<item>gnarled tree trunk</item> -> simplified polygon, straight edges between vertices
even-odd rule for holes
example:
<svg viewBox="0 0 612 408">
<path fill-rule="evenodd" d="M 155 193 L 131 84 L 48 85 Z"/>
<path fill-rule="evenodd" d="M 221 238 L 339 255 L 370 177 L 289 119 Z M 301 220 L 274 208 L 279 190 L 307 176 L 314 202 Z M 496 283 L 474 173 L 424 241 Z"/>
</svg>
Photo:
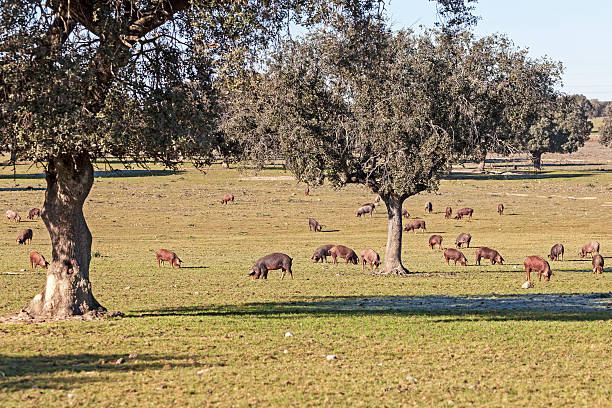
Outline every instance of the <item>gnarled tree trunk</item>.
<svg viewBox="0 0 612 408">
<path fill-rule="evenodd" d="M 388 238 L 386 248 L 383 268 L 381 270 L 380 274 L 385 275 L 398 275 L 403 276 L 407 274 L 408 270 L 402 265 L 401 256 L 402 230 L 402 206 L 404 198 L 393 196 L 380 196 L 386 205 L 388 214 Z"/>
<path fill-rule="evenodd" d="M 41 294 L 36 295 L 25 310 L 31 317 L 53 317 L 64 318 L 77 315 L 96 314 L 105 310 L 94 298 L 89 278 L 89 268 L 91 257 L 92 236 L 83 215 L 83 204 L 93 185 L 93 166 L 87 153 L 82 153 L 75 156 L 63 155 L 49 160 L 46 174 L 47 188 L 41 216 L 50 234 L 52 245 L 52 259 L 48 269 L 45 286 Z"/>
<path fill-rule="evenodd" d="M 531 152 L 531 158 L 533 165 L 536 170 L 541 170 L 541 159 L 542 153 L 540 152 Z"/>
</svg>

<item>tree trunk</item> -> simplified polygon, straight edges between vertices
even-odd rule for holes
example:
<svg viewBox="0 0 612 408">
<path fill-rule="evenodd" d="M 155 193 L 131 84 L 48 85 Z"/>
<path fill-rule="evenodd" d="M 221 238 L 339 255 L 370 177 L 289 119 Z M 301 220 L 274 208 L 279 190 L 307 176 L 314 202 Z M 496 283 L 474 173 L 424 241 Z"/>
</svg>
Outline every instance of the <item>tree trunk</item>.
<svg viewBox="0 0 612 408">
<path fill-rule="evenodd" d="M 383 267 L 380 273 L 382 275 L 396 275 L 405 276 L 409 271 L 402 265 L 401 258 L 402 228 L 402 206 L 404 199 L 396 196 L 386 196 L 381 198 L 386 204 L 388 215 L 388 236 Z"/>
<path fill-rule="evenodd" d="M 94 299 L 89 278 L 89 268 L 91 257 L 92 236 L 83 215 L 83 204 L 93 185 L 93 167 L 87 152 L 76 156 L 64 155 L 49 160 L 46 176 L 47 188 L 41 216 L 50 234 L 52 245 L 52 259 L 47 272 L 46 284 L 41 294 L 36 295 L 24 312 L 33 317 L 44 317 L 65 318 L 78 315 L 95 315 L 106 310 Z"/>
<path fill-rule="evenodd" d="M 540 152 L 531 152 L 531 158 L 533 165 L 536 170 L 541 170 L 541 159 L 542 153 Z"/>
</svg>

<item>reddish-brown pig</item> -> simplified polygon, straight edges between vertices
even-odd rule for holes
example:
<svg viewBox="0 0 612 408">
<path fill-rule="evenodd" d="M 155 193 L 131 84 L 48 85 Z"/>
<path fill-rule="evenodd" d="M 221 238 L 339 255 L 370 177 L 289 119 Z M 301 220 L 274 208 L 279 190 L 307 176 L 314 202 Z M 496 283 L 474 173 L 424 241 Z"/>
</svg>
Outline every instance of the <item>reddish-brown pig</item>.
<svg viewBox="0 0 612 408">
<path fill-rule="evenodd" d="M 463 216 L 469 216 L 469 219 L 472 220 L 473 209 L 471 208 L 463 208 L 459 210 L 454 218 L 457 219 L 462 219 Z"/>
<path fill-rule="evenodd" d="M 441 248 L 441 244 L 443 239 L 442 236 L 438 235 L 432 235 L 429 239 L 429 245 L 430 249 L 434 249 L 435 245 L 438 245 L 440 250 Z"/>
<path fill-rule="evenodd" d="M 361 251 L 360 255 L 360 259 L 362 266 L 362 270 L 365 270 L 365 265 L 367 261 L 370 265 L 372 270 L 374 269 L 374 265 L 378 268 L 380 264 L 380 255 L 370 248 L 368 248 Z"/>
<path fill-rule="evenodd" d="M 310 218 L 308 219 L 309 225 L 309 230 L 316 232 L 321 232 L 322 228 L 322 227 L 317 221 L 312 218 Z"/>
<path fill-rule="evenodd" d="M 467 233 L 460 233 L 456 239 L 456 246 L 459 247 L 465 245 L 469 248 L 470 247 L 471 235 Z"/>
<path fill-rule="evenodd" d="M 444 256 L 446 260 L 447 264 L 449 264 L 449 260 L 454 260 L 454 265 L 455 263 L 455 266 L 458 261 L 462 266 L 466 266 L 467 262 L 466 258 L 462 252 L 452 248 L 449 248 L 444 251 Z"/>
<path fill-rule="evenodd" d="M 268 271 L 282 269 L 281 280 L 284 279 L 286 272 L 289 272 L 292 280 L 293 278 L 291 267 L 292 265 L 292 258 L 285 254 L 281 253 L 272 253 L 257 260 L 251 269 L 249 275 L 256 279 L 262 278 L 267 280 Z"/>
<path fill-rule="evenodd" d="M 32 208 L 31 210 L 30 208 L 27 218 L 31 220 L 32 220 L 36 217 L 40 217 L 40 209 L 38 208 Z"/>
<path fill-rule="evenodd" d="M 32 240 L 33 236 L 33 232 L 31 229 L 27 229 L 22 232 L 19 235 L 15 241 L 19 244 L 30 244 Z"/>
<path fill-rule="evenodd" d="M 158 263 L 158 267 L 165 262 L 169 262 L 172 268 L 176 267 L 180 268 L 182 261 L 175 253 L 169 250 L 165 249 L 159 249 L 156 253 L 156 258 Z"/>
<path fill-rule="evenodd" d="M 413 220 L 405 225 L 404 230 L 407 231 L 414 231 L 415 235 L 418 229 L 422 229 L 424 232 L 426 229 L 424 220 Z"/>
<path fill-rule="evenodd" d="M 480 265 L 481 258 L 490 259 L 492 265 L 496 264 L 503 265 L 503 259 L 501 255 L 497 251 L 487 247 L 481 247 L 476 250 L 476 265 Z"/>
<path fill-rule="evenodd" d="M 358 258 L 355 252 L 351 249 L 345 246 L 341 245 L 334 245 L 329 251 L 330 255 L 332 258 L 334 264 L 337 264 L 337 257 L 345 259 L 347 264 L 350 263 L 357 265 L 358 263 Z"/>
<path fill-rule="evenodd" d="M 604 259 L 600 254 L 596 254 L 593 258 L 592 261 L 593 269 L 593 273 L 602 274 L 603 272 L 604 263 Z"/>
<path fill-rule="evenodd" d="M 583 258 L 587 255 L 585 254 L 589 254 L 593 255 L 595 253 L 599 253 L 600 245 L 597 241 L 591 241 L 584 245 L 583 246 L 580 253 L 579 254 L 581 258 Z"/>
<path fill-rule="evenodd" d="M 48 269 L 47 268 L 49 264 L 42 255 L 35 251 L 30 253 L 30 264 L 32 269 L 35 269 L 37 265 L 44 269 Z"/>
<path fill-rule="evenodd" d="M 234 197 L 233 195 L 228 193 L 223 196 L 220 202 L 222 203 L 220 204 L 227 204 L 229 201 L 234 202 Z"/>
<path fill-rule="evenodd" d="M 530 273 L 532 270 L 538 272 L 539 276 L 539 280 L 540 282 L 543 274 L 546 281 L 549 281 L 551 276 L 554 275 L 551 270 L 549 263 L 542 258 L 538 256 L 529 256 L 525 259 L 524 264 L 525 268 L 527 277 L 527 281 L 530 281 Z"/>
<path fill-rule="evenodd" d="M 500 216 L 501 214 L 502 216 L 504 209 L 504 205 L 500 203 L 499 205 L 498 203 L 498 208 L 497 210 Z"/>
<path fill-rule="evenodd" d="M 551 261 L 553 260 L 558 261 L 559 257 L 563 258 L 564 252 L 564 247 L 562 244 L 558 243 L 551 248 L 550 253 L 548 256 Z"/>
<path fill-rule="evenodd" d="M 452 208 L 450 207 L 446 207 L 445 213 L 445 217 L 446 219 L 450 219 L 452 215 Z"/>
</svg>

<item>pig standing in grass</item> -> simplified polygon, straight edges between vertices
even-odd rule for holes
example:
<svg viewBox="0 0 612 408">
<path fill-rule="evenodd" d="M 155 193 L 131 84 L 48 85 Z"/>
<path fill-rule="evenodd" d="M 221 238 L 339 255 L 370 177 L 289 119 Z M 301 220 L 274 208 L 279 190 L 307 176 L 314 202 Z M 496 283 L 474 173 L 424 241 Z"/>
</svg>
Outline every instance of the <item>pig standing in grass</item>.
<svg viewBox="0 0 612 408">
<path fill-rule="evenodd" d="M 360 259 L 362 266 L 362 270 L 365 270 L 365 265 L 367 261 L 369 263 L 371 267 L 371 272 L 373 269 L 373 265 L 375 265 L 377 269 L 378 268 L 380 264 L 380 255 L 370 248 L 368 248 L 361 251 L 360 255 Z"/>
<path fill-rule="evenodd" d="M 497 251 L 487 247 L 481 247 L 476 250 L 476 265 L 480 265 L 481 258 L 490 259 L 492 265 L 496 264 L 503 265 L 503 259 Z"/>
<path fill-rule="evenodd" d="M 449 248 L 444 251 L 444 256 L 446 260 L 447 264 L 449 264 L 449 260 L 454 260 L 454 261 L 455 266 L 458 261 L 459 261 L 460 265 L 465 266 L 466 266 L 467 262 L 466 258 L 462 252 L 455 249 Z"/>
<path fill-rule="evenodd" d="M 234 202 L 234 196 L 231 194 L 226 194 L 222 197 L 221 202 L 221 204 L 227 204 L 229 201 Z"/>
<path fill-rule="evenodd" d="M 158 263 L 158 267 L 165 262 L 169 262 L 172 268 L 176 267 L 180 268 L 182 261 L 175 253 L 166 249 L 159 249 L 156 253 L 156 258 Z"/>
<path fill-rule="evenodd" d="M 459 210 L 454 218 L 457 219 L 462 219 L 464 215 L 465 216 L 469 216 L 469 219 L 472 220 L 473 209 L 471 208 L 463 208 Z"/>
<path fill-rule="evenodd" d="M 21 221 L 21 217 L 18 214 L 18 213 L 12 210 L 7 210 L 6 212 L 6 216 L 10 221 L 19 222 Z"/>
<path fill-rule="evenodd" d="M 450 219 L 452 215 L 452 208 L 450 207 L 446 207 L 445 213 L 445 217 L 446 219 Z"/>
<path fill-rule="evenodd" d="M 530 282 L 530 273 L 532 270 L 538 272 L 539 276 L 539 280 L 540 282 L 543 274 L 546 281 L 549 281 L 551 276 L 553 275 L 549 263 L 542 258 L 538 256 L 530 256 L 525 259 L 524 264 L 526 272 L 527 277 L 527 281 Z"/>
<path fill-rule="evenodd" d="M 424 232 L 426 229 L 424 220 L 415 220 L 406 224 L 404 228 L 405 231 L 414 231 L 415 235 L 418 229 L 422 229 Z"/>
<path fill-rule="evenodd" d="M 456 240 L 456 246 L 459 247 L 465 245 L 469 248 L 470 247 L 471 235 L 467 233 L 460 233 Z"/>
<path fill-rule="evenodd" d="M 324 245 L 316 249 L 311 259 L 312 259 L 314 263 L 317 263 L 320 259 L 322 263 L 324 260 L 327 264 L 327 256 L 331 256 L 329 252 L 331 248 L 335 246 L 336 245 L 330 244 L 328 245 Z"/>
<path fill-rule="evenodd" d="M 498 203 L 498 208 L 497 210 L 499 215 L 501 216 L 503 213 L 504 209 L 504 205 L 500 203 L 499 205 Z"/>
<path fill-rule="evenodd" d="M 430 213 L 432 212 L 432 203 L 430 202 L 426 202 L 425 206 L 424 208 L 425 212 Z"/>
<path fill-rule="evenodd" d="M 592 261 L 593 269 L 593 273 L 602 274 L 603 272 L 604 263 L 604 259 L 600 254 L 596 254 L 593 258 Z"/>
<path fill-rule="evenodd" d="M 291 267 L 292 265 L 292 258 L 285 254 L 281 253 L 272 253 L 257 260 L 251 269 L 249 275 L 256 279 L 262 278 L 267 280 L 268 271 L 282 269 L 281 280 L 284 279 L 286 272 L 289 272 L 292 280 L 293 278 Z"/>
<path fill-rule="evenodd" d="M 429 245 L 430 249 L 434 249 L 435 245 L 438 245 L 440 250 L 441 248 L 441 244 L 443 239 L 442 236 L 438 235 L 432 235 L 429 239 Z"/>
<path fill-rule="evenodd" d="M 33 232 L 31 229 L 27 229 L 22 232 L 19 235 L 15 241 L 19 244 L 30 244 L 32 240 L 33 236 Z"/>
<path fill-rule="evenodd" d="M 40 217 L 40 209 L 38 208 L 32 208 L 31 210 L 30 208 L 27 218 L 31 220 L 33 220 L 36 216 L 36 218 Z"/>
<path fill-rule="evenodd" d="M 373 203 L 367 203 L 363 205 L 356 211 L 356 216 L 359 217 L 366 214 L 370 214 L 371 218 L 373 215 L 374 210 L 375 212 L 375 206 L 377 206 Z"/>
<path fill-rule="evenodd" d="M 558 261 L 559 257 L 563 258 L 564 252 L 564 247 L 562 244 L 558 243 L 551 248 L 549 256 L 548 256 L 551 261 L 553 260 Z"/>
<path fill-rule="evenodd" d="M 402 217 L 406 219 L 408 219 L 410 216 L 409 212 L 405 209 L 402 209 Z"/>
<path fill-rule="evenodd" d="M 30 253 L 30 261 L 31 269 L 35 269 L 37 265 L 44 269 L 48 269 L 47 268 L 49 264 L 42 255 L 35 251 Z"/>
<path fill-rule="evenodd" d="M 599 253 L 600 245 L 597 241 L 591 241 L 583 246 L 580 253 L 579 254 L 581 258 L 585 258 L 586 254 L 591 254 L 592 257 L 594 253 Z"/>
<path fill-rule="evenodd" d="M 345 259 L 347 264 L 350 263 L 357 265 L 359 261 L 357 256 L 355 252 L 351 249 L 345 246 L 341 245 L 336 245 L 331 248 L 329 252 L 333 260 L 333 264 L 337 264 L 337 258 L 341 258 Z"/>
<path fill-rule="evenodd" d="M 317 221 L 312 218 L 310 218 L 308 219 L 309 225 L 309 230 L 316 232 L 321 232 L 322 228 L 322 227 Z"/>
</svg>

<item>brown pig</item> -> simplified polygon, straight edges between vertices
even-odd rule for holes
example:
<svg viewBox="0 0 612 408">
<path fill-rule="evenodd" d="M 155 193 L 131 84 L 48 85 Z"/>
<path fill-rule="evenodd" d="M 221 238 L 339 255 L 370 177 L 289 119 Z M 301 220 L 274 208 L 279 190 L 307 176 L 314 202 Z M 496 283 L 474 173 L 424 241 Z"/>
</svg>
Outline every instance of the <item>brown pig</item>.
<svg viewBox="0 0 612 408">
<path fill-rule="evenodd" d="M 499 215 L 502 215 L 504 210 L 504 205 L 500 203 L 499 205 L 498 203 L 497 213 L 498 211 Z"/>
<path fill-rule="evenodd" d="M 548 256 L 551 261 L 553 260 L 558 261 L 559 257 L 563 258 L 564 252 L 564 247 L 562 244 L 558 243 L 551 248 L 550 253 Z"/>
<path fill-rule="evenodd" d="M 497 251 L 487 247 L 481 247 L 476 250 L 476 265 L 480 265 L 481 258 L 490 259 L 492 265 L 496 264 L 503 265 L 503 259 L 501 255 Z"/>
<path fill-rule="evenodd" d="M 594 253 L 599 253 L 600 245 L 597 241 L 591 241 L 584 245 L 583 246 L 580 253 L 579 254 L 581 258 L 585 257 L 587 253 L 591 253 L 591 257 Z"/>
<path fill-rule="evenodd" d="M 446 219 L 450 219 L 452 215 L 452 208 L 450 207 L 446 207 L 445 213 L 445 217 Z"/>
<path fill-rule="evenodd" d="M 31 220 L 32 220 L 36 217 L 40 217 L 40 209 L 38 208 L 32 208 L 31 210 L 30 208 L 27 218 Z"/>
<path fill-rule="evenodd" d="M 304 192 L 305 196 L 309 196 L 310 191 L 308 186 L 307 186 Z"/>
<path fill-rule="evenodd" d="M 593 258 L 592 261 L 593 269 L 593 273 L 601 274 L 603 273 L 604 259 L 600 254 L 596 254 Z"/>
<path fill-rule="evenodd" d="M 32 240 L 33 236 L 33 232 L 31 229 L 27 229 L 22 232 L 19 235 L 15 241 L 19 244 L 30 244 Z"/>
<path fill-rule="evenodd" d="M 317 232 L 321 232 L 322 228 L 322 227 L 317 221 L 312 218 L 310 218 L 308 219 L 309 225 L 309 230 L 312 231 Z"/>
<path fill-rule="evenodd" d="M 407 223 L 404 228 L 405 231 L 409 231 L 413 230 L 416 235 L 417 230 L 422 228 L 424 232 L 426 229 L 424 220 L 414 220 L 412 221 Z"/>
<path fill-rule="evenodd" d="M 222 203 L 220 204 L 227 204 L 229 201 L 234 202 L 234 197 L 233 195 L 228 193 L 223 196 L 220 202 Z"/>
<path fill-rule="evenodd" d="M 324 260 L 327 264 L 327 256 L 331 256 L 329 252 L 331 248 L 335 246 L 336 245 L 330 244 L 328 245 L 324 245 L 316 249 L 311 259 L 312 259 L 314 263 L 317 263 L 320 259 L 322 263 Z"/>
<path fill-rule="evenodd" d="M 538 272 L 539 276 L 539 280 L 540 282 L 543 274 L 545 279 L 548 282 L 553 274 L 551 270 L 549 263 L 542 258 L 538 256 L 529 256 L 525 259 L 524 264 L 525 268 L 527 277 L 527 281 L 530 281 L 530 273 L 532 270 Z"/>
<path fill-rule="evenodd" d="M 334 245 L 329 251 L 330 255 L 332 258 L 334 264 L 337 264 L 337 258 L 344 258 L 347 264 L 350 263 L 357 265 L 358 263 L 358 258 L 355 252 L 351 249 L 345 246 L 341 245 Z"/>
<path fill-rule="evenodd" d="M 428 203 L 427 201 L 424 208 L 425 212 L 430 213 L 432 212 L 432 203 L 428 201 Z"/>
<path fill-rule="evenodd" d="M 262 278 L 267 279 L 268 270 L 275 270 L 282 269 L 281 280 L 284 279 L 286 272 L 289 272 L 292 280 L 293 278 L 291 267 L 292 265 L 292 258 L 285 254 L 281 253 L 272 253 L 257 260 L 251 269 L 249 275 L 256 279 Z"/>
<path fill-rule="evenodd" d="M 19 222 L 21 221 L 21 217 L 18 214 L 18 213 L 12 210 L 7 210 L 6 212 L 6 216 L 10 221 Z"/>
<path fill-rule="evenodd" d="M 410 216 L 409 212 L 405 209 L 402 209 L 402 217 L 408 219 Z"/>
<path fill-rule="evenodd" d="M 441 244 L 443 239 L 442 236 L 438 235 L 432 235 L 429 239 L 429 245 L 430 249 L 434 249 L 435 245 L 438 245 L 440 250 L 441 248 Z"/>
<path fill-rule="evenodd" d="M 447 264 L 449 264 L 449 260 L 454 260 L 454 261 L 455 266 L 458 260 L 461 266 L 466 266 L 467 262 L 466 258 L 462 252 L 452 248 L 449 248 L 444 251 L 444 256 L 446 260 Z"/>
<path fill-rule="evenodd" d="M 180 268 L 182 261 L 175 253 L 169 250 L 165 249 L 159 249 L 156 253 L 156 258 L 158 263 L 158 267 L 165 262 L 169 262 L 172 268 L 176 267 Z"/>
<path fill-rule="evenodd" d="M 362 266 L 362 270 L 365 270 L 365 265 L 367 261 L 369 263 L 371 267 L 371 272 L 374 268 L 373 267 L 375 264 L 376 268 L 378 268 L 380 264 L 380 255 L 370 248 L 368 248 L 361 251 L 360 255 L 360 259 Z"/>
<path fill-rule="evenodd" d="M 465 216 L 469 216 L 469 219 L 472 220 L 473 209 L 471 208 L 463 208 L 459 210 L 454 218 L 457 219 L 462 219 L 464 215 Z"/>
<path fill-rule="evenodd" d="M 368 214 L 372 217 L 375 210 L 376 205 L 373 203 L 367 203 L 363 205 L 356 211 L 356 217 L 360 217 L 363 215 Z"/>
<path fill-rule="evenodd" d="M 471 235 L 467 233 L 460 233 L 456 239 L 456 247 L 460 247 L 465 244 L 468 248 L 470 247 Z"/>
<path fill-rule="evenodd" d="M 35 251 L 30 253 L 30 264 L 32 269 L 35 269 L 37 265 L 44 269 L 48 269 L 47 268 L 49 264 L 42 255 Z"/>
</svg>

